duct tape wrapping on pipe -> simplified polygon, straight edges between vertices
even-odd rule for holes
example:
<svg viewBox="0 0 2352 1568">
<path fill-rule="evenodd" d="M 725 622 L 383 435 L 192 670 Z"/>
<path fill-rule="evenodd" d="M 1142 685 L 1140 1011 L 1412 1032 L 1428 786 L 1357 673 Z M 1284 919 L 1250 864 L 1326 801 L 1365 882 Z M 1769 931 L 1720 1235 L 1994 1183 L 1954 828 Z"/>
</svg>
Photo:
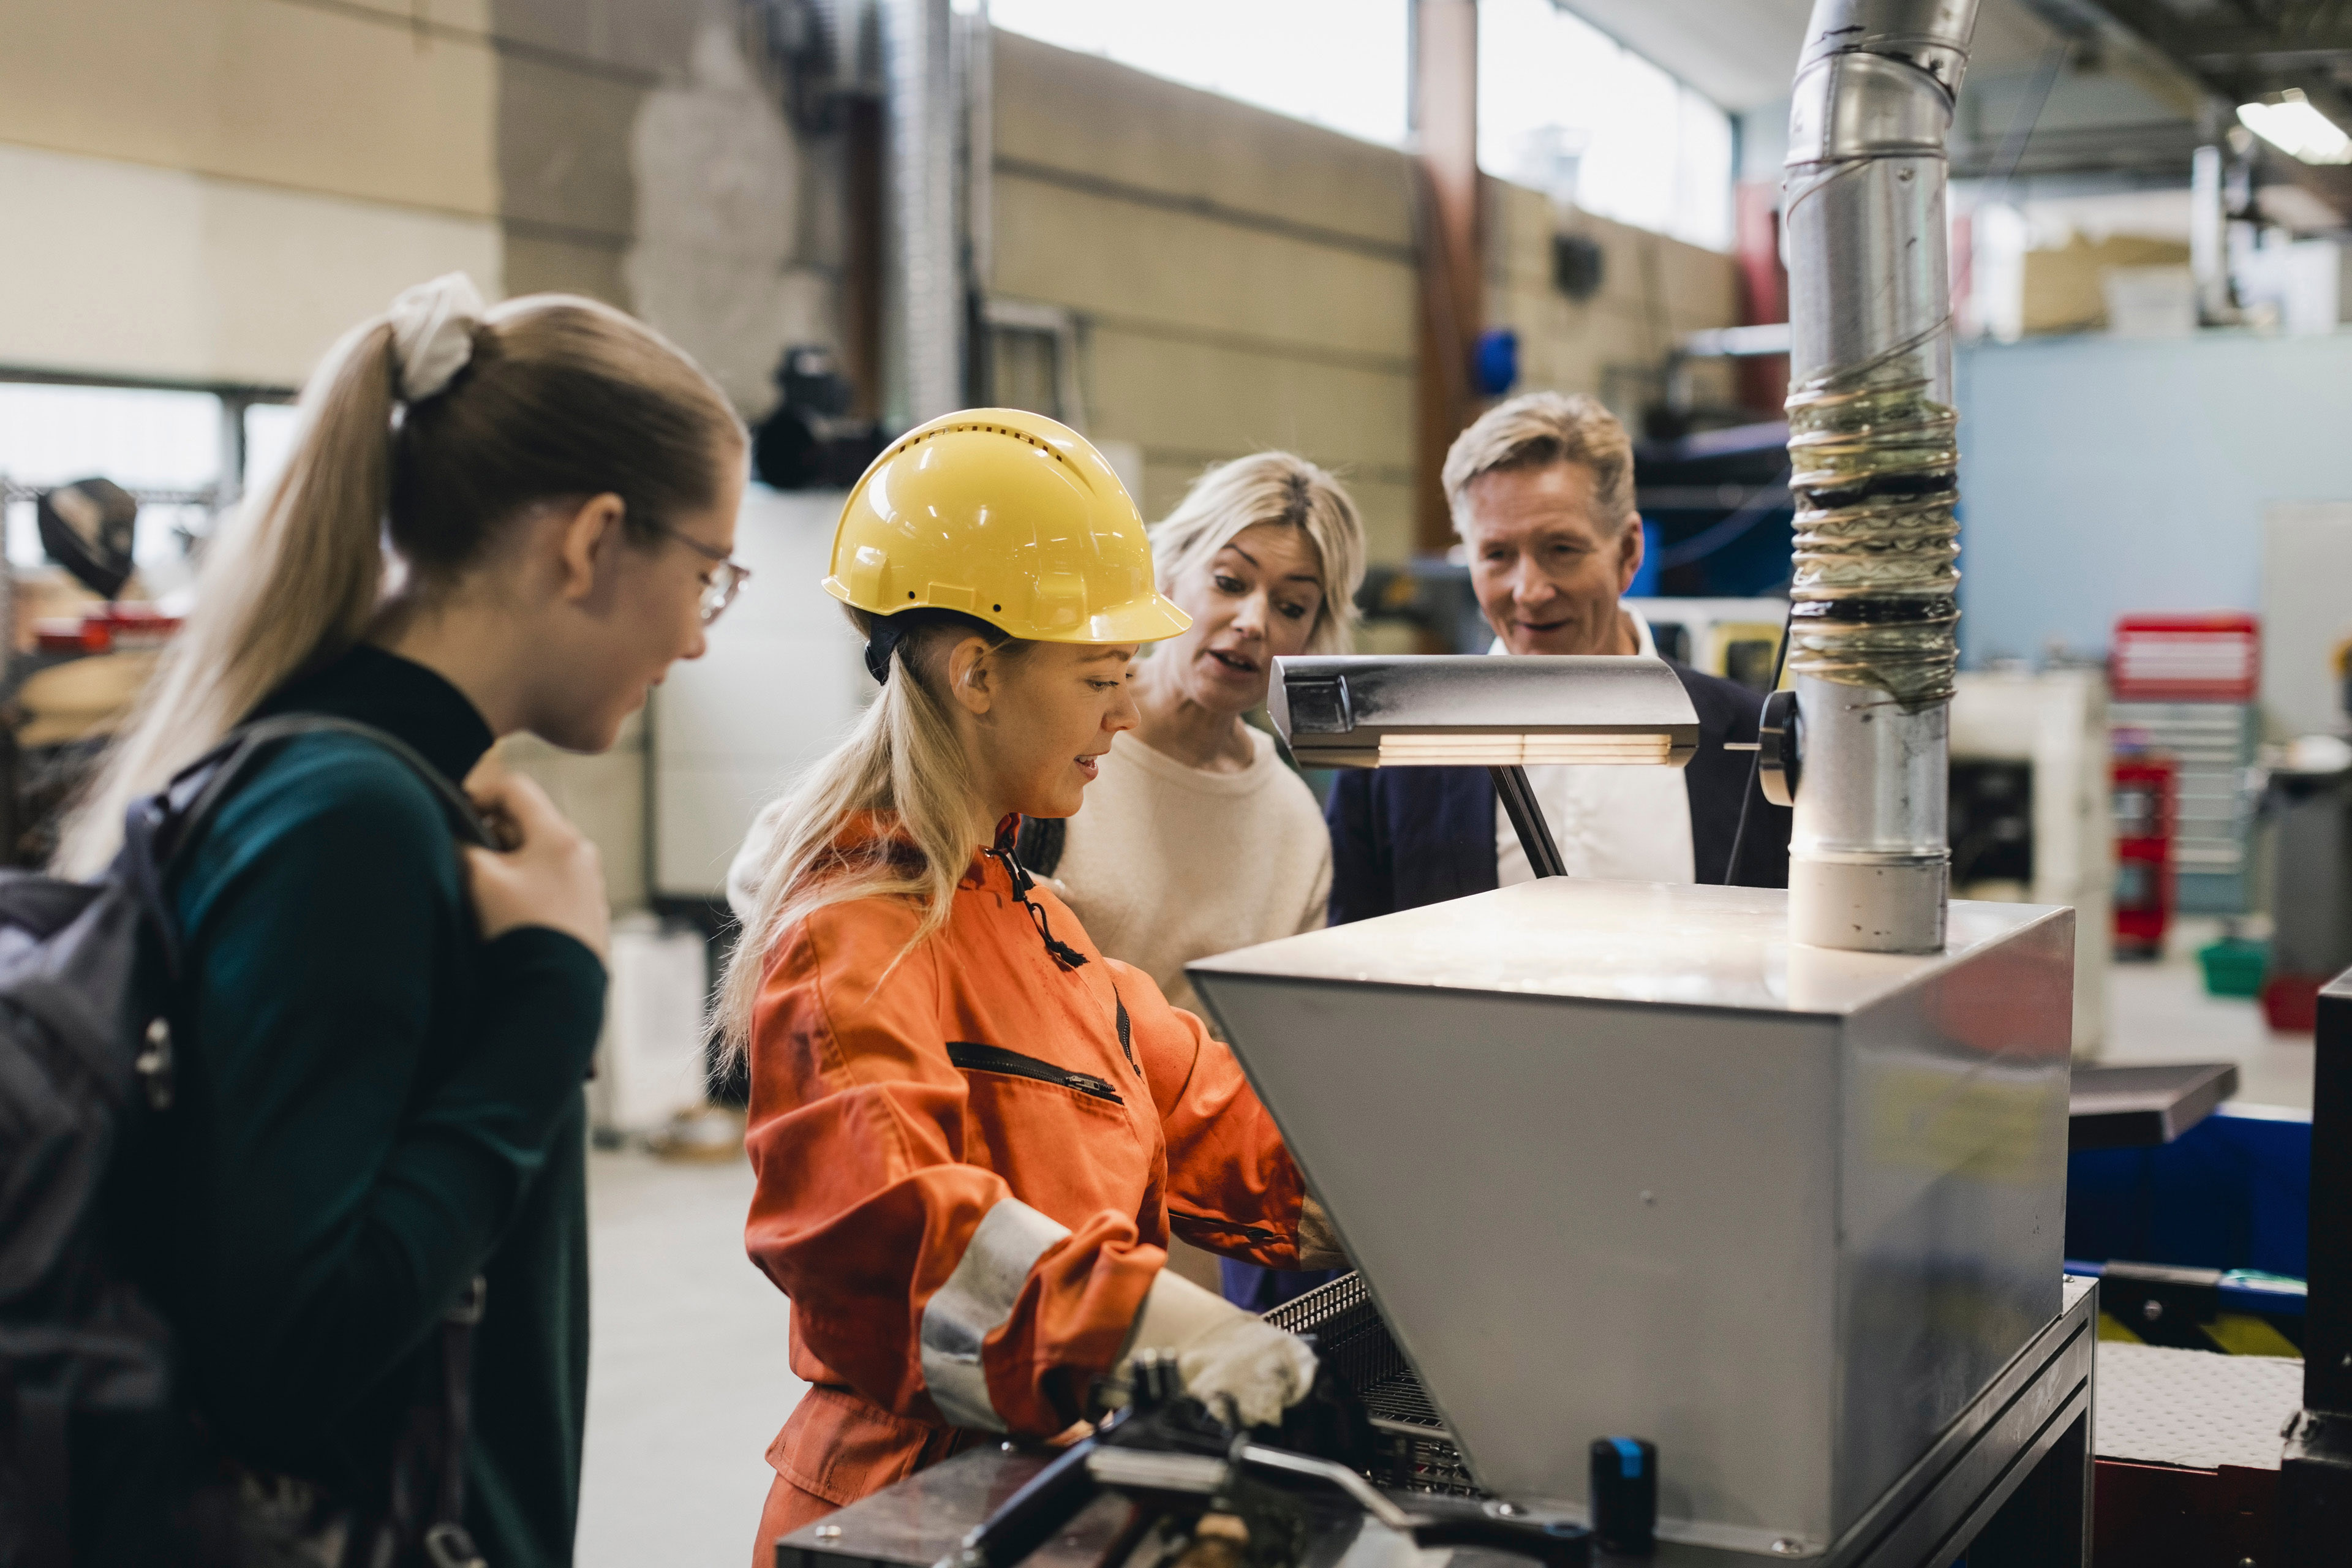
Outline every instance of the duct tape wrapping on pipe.
<svg viewBox="0 0 2352 1568">
<path fill-rule="evenodd" d="M 1930 396 L 1924 378 L 1849 384 L 1832 375 L 1796 388 L 1789 401 L 1791 488 L 1796 496 L 1790 668 L 1801 675 L 1883 689 L 1910 711 L 1952 696 L 1958 650 L 1957 413 Z"/>
<path fill-rule="evenodd" d="M 1790 487 L 1797 498 L 1790 669 L 1797 676 L 1881 690 L 1913 714 L 1950 699 L 1957 663 L 1957 412 L 1949 405 L 1951 321 L 1944 243 L 1946 174 L 1943 151 L 1974 13 L 1972 0 L 1817 0 L 1793 96 L 1786 206 L 1791 279 Z"/>
</svg>

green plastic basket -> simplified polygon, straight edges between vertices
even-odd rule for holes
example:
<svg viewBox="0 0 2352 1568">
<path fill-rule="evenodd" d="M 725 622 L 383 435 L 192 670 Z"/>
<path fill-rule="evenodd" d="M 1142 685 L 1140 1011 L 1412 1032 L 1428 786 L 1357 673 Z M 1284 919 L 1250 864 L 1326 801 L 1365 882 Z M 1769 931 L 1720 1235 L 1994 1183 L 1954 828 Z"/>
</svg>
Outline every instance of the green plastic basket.
<svg viewBox="0 0 2352 1568">
<path fill-rule="evenodd" d="M 2268 963 L 2269 943 L 2241 938 L 2222 938 L 2198 950 L 2206 992 L 2216 996 L 2253 997 L 2260 994 Z"/>
</svg>

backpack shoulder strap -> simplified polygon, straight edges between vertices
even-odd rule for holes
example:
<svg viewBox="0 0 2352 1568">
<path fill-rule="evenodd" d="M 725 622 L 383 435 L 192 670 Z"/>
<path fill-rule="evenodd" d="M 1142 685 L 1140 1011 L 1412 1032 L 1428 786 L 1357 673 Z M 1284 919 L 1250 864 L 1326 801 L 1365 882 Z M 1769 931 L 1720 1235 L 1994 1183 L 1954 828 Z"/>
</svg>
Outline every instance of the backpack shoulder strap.
<svg viewBox="0 0 2352 1568">
<path fill-rule="evenodd" d="M 453 832 L 462 842 L 484 847 L 499 847 L 468 799 L 414 748 L 390 732 L 358 721 L 323 714 L 292 713 L 256 721 L 234 730 L 211 752 L 183 772 L 163 794 L 169 803 L 171 841 L 166 847 L 166 866 L 171 854 L 194 838 L 232 792 L 282 742 L 307 734 L 339 733 L 364 740 L 391 754 L 435 795 Z"/>
<path fill-rule="evenodd" d="M 341 733 L 364 740 L 391 754 L 433 793 L 459 843 L 493 849 L 499 847 L 467 798 L 415 750 L 394 735 L 358 721 L 328 715 L 293 713 L 251 722 L 229 732 L 217 745 L 184 769 L 162 790 L 133 802 L 126 813 L 122 848 L 116 868 L 138 898 L 158 934 L 168 972 L 179 971 L 178 938 L 163 892 L 164 877 L 182 848 L 194 839 L 235 789 L 283 742 L 306 734 Z"/>
</svg>

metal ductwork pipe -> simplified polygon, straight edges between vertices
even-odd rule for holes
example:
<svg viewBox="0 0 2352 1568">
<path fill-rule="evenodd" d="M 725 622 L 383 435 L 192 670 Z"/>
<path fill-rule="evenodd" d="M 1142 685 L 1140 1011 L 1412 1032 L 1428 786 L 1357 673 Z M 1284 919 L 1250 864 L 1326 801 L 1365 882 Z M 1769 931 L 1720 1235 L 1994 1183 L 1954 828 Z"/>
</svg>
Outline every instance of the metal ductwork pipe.
<svg viewBox="0 0 2352 1568">
<path fill-rule="evenodd" d="M 892 223 L 890 281 L 892 382 L 890 413 L 909 426 L 965 405 L 962 368 L 963 297 L 957 216 L 958 103 L 950 58 L 952 17 L 950 0 L 882 0 L 881 19 L 887 100 L 887 168 Z"/>
<path fill-rule="evenodd" d="M 1790 889 L 1790 940 L 1830 949 L 1916 952 L 1943 948 L 1949 866 L 1948 721 L 1957 662 L 1957 414 L 1952 405 L 1946 145 L 1977 7 L 1974 0 L 1816 0 L 1794 88 L 1784 201 L 1790 294 L 1790 448 L 1796 508 L 1790 669 L 1802 747 L 1801 781 L 1795 793 Z"/>
</svg>

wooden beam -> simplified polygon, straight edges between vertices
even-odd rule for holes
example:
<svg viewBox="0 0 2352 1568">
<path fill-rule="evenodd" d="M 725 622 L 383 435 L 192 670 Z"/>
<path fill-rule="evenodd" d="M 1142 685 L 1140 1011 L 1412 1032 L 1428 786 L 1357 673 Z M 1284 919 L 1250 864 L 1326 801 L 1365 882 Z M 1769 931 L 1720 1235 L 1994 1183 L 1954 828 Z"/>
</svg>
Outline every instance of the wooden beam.
<svg viewBox="0 0 2352 1568">
<path fill-rule="evenodd" d="M 1739 288 L 1740 324 L 1750 325 L 1786 322 L 1789 319 L 1787 274 L 1780 257 L 1780 190 L 1777 181 L 1744 179 L 1734 187 L 1734 259 Z M 1785 354 L 1745 357 L 1735 362 L 1740 404 L 1766 420 L 1783 418 L 1789 383 L 1789 359 Z"/>
<path fill-rule="evenodd" d="M 1439 478 L 1446 451 L 1472 415 L 1470 361 L 1484 319 L 1482 237 L 1477 142 L 1477 18 L 1475 0 L 1412 0 L 1412 103 L 1416 174 L 1415 234 L 1420 272 L 1420 367 L 1417 381 L 1415 542 L 1423 552 L 1442 552 L 1454 542 L 1452 525 Z"/>
<path fill-rule="evenodd" d="M 858 94 L 846 100 L 842 152 L 846 198 L 841 298 L 843 367 L 852 385 L 851 416 L 863 422 L 879 418 L 885 374 L 883 336 L 885 175 L 883 108 L 878 100 Z"/>
</svg>

